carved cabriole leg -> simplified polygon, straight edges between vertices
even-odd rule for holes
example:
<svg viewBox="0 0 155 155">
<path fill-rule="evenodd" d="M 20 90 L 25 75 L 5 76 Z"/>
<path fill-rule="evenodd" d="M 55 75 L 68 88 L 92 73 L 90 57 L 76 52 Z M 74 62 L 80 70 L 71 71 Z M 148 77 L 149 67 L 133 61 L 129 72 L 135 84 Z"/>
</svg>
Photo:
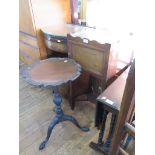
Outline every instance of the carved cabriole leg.
<svg viewBox="0 0 155 155">
<path fill-rule="evenodd" d="M 98 139 L 98 143 L 99 145 L 103 144 L 103 140 L 102 142 L 103 138 L 105 129 L 105 125 L 108 113 L 108 111 L 104 110 L 103 115 L 103 116 L 102 120 L 103 118 L 100 131 Z"/>
<path fill-rule="evenodd" d="M 89 131 L 89 128 L 85 127 L 81 127 L 78 122 L 73 116 L 67 115 L 64 114 L 62 118 L 62 121 L 70 121 L 71 122 L 81 130 L 85 132 Z"/>
<path fill-rule="evenodd" d="M 53 129 L 55 126 L 55 125 L 59 123 L 59 119 L 56 115 L 54 118 L 55 119 L 53 119 L 48 127 L 47 136 L 45 140 L 40 144 L 39 149 L 40 150 L 44 149 L 49 139 Z"/>
<path fill-rule="evenodd" d="M 117 115 L 116 114 L 112 114 L 112 118 L 111 121 L 109 134 L 107 139 L 104 145 L 103 144 L 103 149 L 105 153 L 108 153 L 112 139 L 113 134 L 116 123 Z"/>
</svg>

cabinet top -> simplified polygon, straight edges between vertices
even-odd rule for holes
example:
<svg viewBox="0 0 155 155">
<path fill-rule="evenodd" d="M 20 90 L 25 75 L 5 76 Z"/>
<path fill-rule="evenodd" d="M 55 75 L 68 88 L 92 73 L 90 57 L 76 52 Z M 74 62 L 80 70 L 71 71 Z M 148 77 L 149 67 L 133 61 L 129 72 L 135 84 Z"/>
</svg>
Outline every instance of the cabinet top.
<svg viewBox="0 0 155 155">
<path fill-rule="evenodd" d="M 98 96 L 97 101 L 98 101 L 109 107 L 110 107 L 115 110 L 119 111 L 120 109 L 120 107 L 124 91 L 126 83 L 126 81 L 130 67 L 127 67 L 129 68 L 125 70 L 111 85 L 102 93 Z"/>
<path fill-rule="evenodd" d="M 83 39 L 87 39 L 91 41 L 93 41 L 93 40 L 103 44 L 106 43 L 112 44 L 117 42 L 119 41 L 118 39 L 113 33 L 106 29 L 99 29 L 87 28 L 83 29 L 85 28 L 81 29 L 80 31 L 76 31 L 76 32 L 70 34 L 74 37 L 79 37 Z"/>
</svg>

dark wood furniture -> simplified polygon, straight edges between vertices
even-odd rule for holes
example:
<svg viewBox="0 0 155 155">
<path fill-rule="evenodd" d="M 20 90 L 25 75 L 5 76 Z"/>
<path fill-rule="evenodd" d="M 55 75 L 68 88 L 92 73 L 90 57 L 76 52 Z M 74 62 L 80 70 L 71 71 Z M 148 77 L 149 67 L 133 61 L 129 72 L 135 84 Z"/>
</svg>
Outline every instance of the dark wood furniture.
<svg viewBox="0 0 155 155">
<path fill-rule="evenodd" d="M 81 127 L 77 121 L 73 116 L 71 116 L 64 114 L 62 108 L 61 110 L 61 105 L 62 99 L 58 89 L 59 86 L 63 84 L 69 82 L 67 81 L 72 81 L 76 79 L 76 78 L 80 76 L 81 68 L 82 67 L 73 60 L 68 58 L 51 58 L 49 59 L 43 60 L 27 66 L 26 68 L 21 71 L 22 76 L 24 77 L 26 81 L 33 85 L 39 86 L 50 87 L 52 88 L 53 95 L 54 97 L 53 101 L 55 105 L 55 111 L 56 115 L 51 122 L 48 127 L 47 136 L 45 140 L 41 143 L 39 149 L 41 150 L 45 148 L 45 146 L 49 139 L 52 131 L 56 124 L 57 124 L 64 121 L 70 121 L 83 131 L 89 131 L 89 129 L 84 127 Z"/>
<path fill-rule="evenodd" d="M 114 38 L 108 31 L 104 31 L 87 28 L 86 28 L 76 32 L 67 35 L 68 56 L 73 59 L 77 61 L 82 66 L 83 72 L 82 76 L 83 75 L 85 78 L 87 82 L 85 85 L 83 85 L 82 79 L 80 80 L 78 79 L 71 84 L 70 85 L 70 90 L 79 90 L 79 87 L 83 87 L 84 86 L 85 90 L 82 91 L 81 94 L 84 92 L 91 93 L 92 94 L 88 96 L 88 100 L 95 102 L 96 97 L 103 92 L 104 89 L 113 81 L 117 78 L 117 76 L 129 66 L 132 59 L 132 51 L 130 51 L 130 53 L 126 59 L 122 59 L 123 52 L 125 53 L 126 51 L 121 51 L 121 46 L 122 46 L 119 39 Z M 77 91 L 77 95 L 71 92 L 70 99 L 71 107 L 73 110 L 75 105 L 74 98 L 79 95 L 80 95 L 80 91 Z M 85 73 L 86 75 L 84 76 Z M 78 84 L 75 83 L 77 82 Z"/>
<path fill-rule="evenodd" d="M 100 131 L 97 143 L 92 142 L 90 143 L 90 147 L 94 149 L 102 152 L 106 154 L 110 151 L 109 150 L 111 143 L 112 138 L 114 130 L 120 109 L 123 97 L 123 94 L 125 90 L 126 82 L 126 81 L 130 67 L 124 71 L 106 90 L 98 96 L 96 106 L 96 107 L 95 126 L 101 129 L 100 130 Z M 103 142 L 103 139 L 105 127 L 106 119 L 109 112 L 113 113 L 112 114 L 111 123 L 108 137 L 106 141 L 107 142 Z M 132 111 L 133 113 L 134 105 L 133 107 L 134 100 L 132 100 L 131 108 L 130 113 L 128 117 L 132 120 L 131 115 Z"/>
<path fill-rule="evenodd" d="M 86 78 L 85 83 L 86 81 L 88 82 L 84 84 L 84 80 L 83 79 L 79 80 L 79 79 L 74 82 L 74 83 L 70 83 L 70 89 L 75 90 L 79 90 L 79 87 L 84 87 L 83 91 L 77 91 L 76 95 L 75 93 L 72 92 L 76 92 L 74 91 L 69 92 L 73 94 L 71 94 L 70 99 L 71 107 L 73 110 L 75 105 L 74 98 L 83 93 L 88 93 L 92 92 L 90 96 L 92 97 L 92 99 L 96 98 L 104 89 L 106 85 L 106 77 L 108 70 L 108 64 L 110 49 L 110 44 L 101 44 L 95 41 L 90 41 L 86 39 L 84 41 L 82 38 L 78 37 L 74 37 L 71 35 L 69 35 L 67 36 L 68 42 L 67 41 L 68 47 L 68 54 L 70 58 L 72 58 L 82 65 L 83 73 L 82 75 Z M 77 81 L 78 84 L 76 84 Z"/>
<path fill-rule="evenodd" d="M 112 141 L 109 153 L 109 155 L 116 155 L 118 153 L 120 146 L 120 145 L 122 138 L 122 132 L 124 128 L 124 124 L 125 125 L 127 121 L 128 123 L 127 117 L 128 119 L 128 113 L 132 104 L 133 99 L 135 96 L 135 61 L 134 61 L 131 66 L 131 69 L 130 69 L 126 84 L 123 96 L 121 105 L 120 110 L 116 124 L 116 125 Z M 134 136 L 134 131 L 130 128 L 126 126 L 125 128 L 127 129 L 126 131 L 132 135 Z"/>
<path fill-rule="evenodd" d="M 68 53 L 67 48 L 67 34 L 69 33 L 73 33 L 77 31 L 79 31 L 84 27 L 78 26 L 80 25 L 66 24 L 61 24 L 58 26 L 50 26 L 44 27 L 41 29 L 44 35 L 44 38 L 45 44 L 48 50 L 48 52 L 53 52 L 52 54 L 54 55 L 54 52 L 56 52 L 63 54 L 67 54 Z"/>
</svg>

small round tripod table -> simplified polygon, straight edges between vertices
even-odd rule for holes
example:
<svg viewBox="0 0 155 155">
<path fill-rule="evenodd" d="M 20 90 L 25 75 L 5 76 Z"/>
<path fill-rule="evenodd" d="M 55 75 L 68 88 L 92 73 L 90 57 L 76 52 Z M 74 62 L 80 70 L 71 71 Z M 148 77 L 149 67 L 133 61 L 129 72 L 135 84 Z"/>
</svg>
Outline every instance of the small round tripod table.
<svg viewBox="0 0 155 155">
<path fill-rule="evenodd" d="M 40 144 L 39 149 L 40 150 L 44 149 L 50 137 L 52 131 L 56 124 L 57 124 L 64 121 L 70 121 L 83 131 L 87 132 L 88 130 L 89 132 L 89 128 L 83 127 L 80 126 L 76 119 L 72 116 L 67 115 L 63 113 L 63 111 L 61 107 L 62 98 L 59 92 L 58 87 L 63 84 L 69 82 L 67 81 L 72 81 L 76 79 L 76 78 L 80 76 L 81 68 L 81 66 L 72 59 L 66 58 L 49 58 L 51 59 L 47 59 L 36 62 L 34 64 L 28 65 L 21 71 L 21 74 L 25 80 L 29 83 L 33 85 L 39 86 L 50 87 L 52 88 L 53 95 L 54 97 L 53 101 L 55 105 L 55 110 L 54 110 L 56 114 L 55 116 L 50 123 L 48 127 L 47 135 L 44 141 Z"/>
</svg>

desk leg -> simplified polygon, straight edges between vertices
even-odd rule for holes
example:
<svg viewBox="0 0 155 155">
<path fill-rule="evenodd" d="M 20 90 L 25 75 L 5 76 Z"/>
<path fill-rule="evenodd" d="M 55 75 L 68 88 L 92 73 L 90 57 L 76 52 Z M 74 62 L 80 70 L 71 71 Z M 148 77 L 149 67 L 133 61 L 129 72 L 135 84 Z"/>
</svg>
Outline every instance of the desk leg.
<svg viewBox="0 0 155 155">
<path fill-rule="evenodd" d="M 52 87 L 54 99 L 53 99 L 55 106 L 55 111 L 56 115 L 53 119 L 48 127 L 47 135 L 44 141 L 40 144 L 39 149 L 40 150 L 44 149 L 49 139 L 53 129 L 56 125 L 57 124 L 60 122 L 65 121 L 69 121 L 76 125 L 79 128 L 83 131 L 87 132 L 88 130 L 89 132 L 89 128 L 81 127 L 75 118 L 71 116 L 67 115 L 64 114 L 62 109 L 61 107 L 62 99 L 57 86 L 53 87 Z"/>
</svg>

